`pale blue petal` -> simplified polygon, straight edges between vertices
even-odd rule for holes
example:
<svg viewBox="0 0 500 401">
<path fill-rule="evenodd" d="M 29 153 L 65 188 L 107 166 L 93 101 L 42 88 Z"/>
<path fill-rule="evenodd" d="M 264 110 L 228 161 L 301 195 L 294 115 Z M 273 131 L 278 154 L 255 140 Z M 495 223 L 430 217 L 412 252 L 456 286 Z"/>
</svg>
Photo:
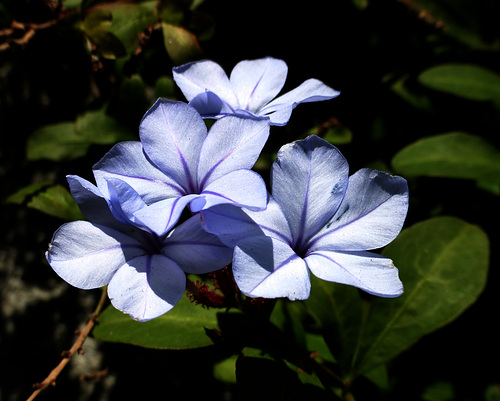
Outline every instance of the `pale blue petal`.
<svg viewBox="0 0 500 401">
<path fill-rule="evenodd" d="M 204 197 L 204 201 L 193 201 L 190 206 L 192 212 L 197 212 L 221 204 L 232 204 L 254 210 L 262 210 L 266 208 L 267 198 L 267 192 L 265 183 L 261 176 L 252 170 L 241 169 L 229 173 L 210 183 L 203 191 L 200 195 Z"/>
<path fill-rule="evenodd" d="M 108 197 L 106 180 L 113 178 L 117 178 L 129 184 L 143 199 L 148 204 L 164 199 L 172 197 L 179 196 L 183 191 L 182 187 L 171 178 L 167 176 L 154 165 L 145 155 L 142 146 L 141 142 L 123 142 L 114 146 L 99 162 L 94 165 L 93 169 L 97 184 L 103 193 L 104 197 Z"/>
<path fill-rule="evenodd" d="M 234 110 L 228 104 L 223 101 L 215 94 L 212 92 L 208 91 L 199 94 L 192 99 L 189 103 L 189 105 L 195 108 L 199 112 L 202 117 L 207 118 L 220 118 L 227 115 L 234 113 Z"/>
<path fill-rule="evenodd" d="M 157 202 L 151 205 L 138 210 L 134 213 L 134 217 L 151 231 L 160 236 L 171 230 L 178 221 L 182 213 L 190 202 L 201 195 L 187 195 L 182 197 L 167 199 L 163 201 Z"/>
<path fill-rule="evenodd" d="M 252 168 L 260 154 L 268 138 L 270 128 L 268 119 L 257 119 L 240 116 L 228 116 L 215 122 L 203 144 L 201 151 L 198 169 L 198 176 L 200 189 L 204 189 L 208 184 L 232 171 L 239 169 L 248 169 Z"/>
<path fill-rule="evenodd" d="M 235 248 L 233 259 L 233 273 L 237 284 L 243 294 L 252 297 L 277 298 L 285 297 L 291 300 L 303 300 L 308 298 L 310 293 L 310 282 L 308 270 L 306 264 L 292 249 L 289 245 L 281 241 L 265 236 L 255 236 L 240 241 Z"/>
<path fill-rule="evenodd" d="M 201 228 L 199 215 L 195 215 L 174 229 L 164 241 L 161 252 L 168 257 L 173 260 L 187 273 L 201 274 L 211 272 L 225 267 L 232 261 L 232 249 L 226 246 L 214 235 L 206 232 Z"/>
<path fill-rule="evenodd" d="M 145 228 L 147 231 L 147 226 L 141 223 L 141 221 L 136 218 L 134 214 L 138 211 L 146 207 L 145 203 L 135 190 L 125 182 L 115 178 L 111 178 L 106 181 L 109 195 L 109 206 L 116 219 L 126 224 L 132 224 L 140 228 Z"/>
<path fill-rule="evenodd" d="M 317 79 L 309 79 L 304 82 L 298 87 L 287 93 L 277 98 L 265 106 L 259 111 L 259 115 L 268 115 L 271 120 L 271 125 L 285 125 L 289 119 L 292 111 L 299 103 L 314 102 L 328 100 L 336 97 L 341 93 L 329 87 Z"/>
<path fill-rule="evenodd" d="M 119 269 L 110 281 L 108 288 L 108 295 L 115 308 L 129 315 L 134 319 L 140 321 L 150 320 L 160 316 L 169 311 L 180 299 L 184 293 L 186 281 L 185 273 L 175 262 L 160 254 L 140 256 L 131 260 Z"/>
<path fill-rule="evenodd" d="M 329 223 L 312 238 L 308 246 L 311 251 L 320 249 L 325 250 L 360 251 L 381 248 L 394 240 L 401 230 L 407 213 L 408 205 L 408 188 L 406 180 L 400 177 L 392 176 L 386 173 L 368 169 L 361 169 L 349 178 L 349 185 L 344 199 L 341 206 Z"/>
<path fill-rule="evenodd" d="M 229 205 L 216 206 L 202 212 L 202 225 L 205 230 L 218 236 L 223 242 L 229 246 L 234 247 L 238 241 L 249 236 L 260 235 L 266 235 L 280 240 L 291 245 L 293 241 L 289 225 L 284 214 L 280 207 L 271 196 L 269 196 L 266 210 L 262 211 L 252 211 Z"/>
<path fill-rule="evenodd" d="M 337 210 L 344 196 L 348 181 L 348 165 L 346 160 L 334 146 L 316 136 L 312 136 L 303 140 L 294 142 L 286 145 L 281 148 L 273 165 L 272 172 L 272 195 L 287 217 L 294 239 L 294 246 L 300 246 L 326 224 Z"/>
<path fill-rule="evenodd" d="M 230 81 L 239 101 L 239 108 L 260 115 L 259 110 L 277 96 L 282 88 L 286 80 L 288 68 L 284 61 L 268 57 L 263 59 L 241 61 L 233 69 L 230 76 Z"/>
<path fill-rule="evenodd" d="M 87 219 L 96 224 L 100 224 L 110 226 L 118 225 L 119 223 L 113 215 L 110 210 L 107 202 L 102 195 L 99 189 L 92 183 L 76 175 L 68 175 L 67 179 L 71 193 L 83 214 Z"/>
<path fill-rule="evenodd" d="M 83 221 L 76 221 L 62 225 L 55 233 L 46 253 L 47 260 L 52 268 L 63 280 L 80 289 L 92 289 L 101 287 L 108 284 L 115 273 L 127 260 L 147 253 L 142 244 L 133 238 L 113 229 Z"/>
<path fill-rule="evenodd" d="M 320 251 L 311 254 L 304 259 L 313 274 L 317 277 L 327 281 L 340 283 L 354 286 L 374 295 L 385 297 L 395 297 L 403 294 L 403 285 L 398 275 L 398 271 L 391 260 L 377 254 L 369 252 L 340 252 Z"/>
<path fill-rule="evenodd" d="M 159 99 L 146 113 L 141 122 L 139 131 L 144 150 L 147 156 L 159 169 L 182 187 L 185 194 L 197 192 L 198 188 L 196 180 L 196 175 L 201 147 L 207 135 L 206 127 L 202 118 L 194 108 L 184 103 L 171 101 L 164 99 Z"/>
<path fill-rule="evenodd" d="M 239 108 L 238 101 L 227 75 L 221 67 L 215 62 L 207 60 L 201 60 L 173 68 L 173 77 L 175 81 L 188 101 L 190 101 L 199 94 L 208 91 L 215 93 L 221 100 L 234 109 Z"/>
</svg>

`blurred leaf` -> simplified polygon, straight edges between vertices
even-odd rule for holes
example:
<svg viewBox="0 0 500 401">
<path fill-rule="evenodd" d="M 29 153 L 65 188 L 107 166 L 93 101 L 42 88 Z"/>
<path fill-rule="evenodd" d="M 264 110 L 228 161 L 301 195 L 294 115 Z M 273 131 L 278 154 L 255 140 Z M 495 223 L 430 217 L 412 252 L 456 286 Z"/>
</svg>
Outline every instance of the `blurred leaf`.
<svg viewBox="0 0 500 401">
<path fill-rule="evenodd" d="M 156 81 L 155 90 L 155 99 L 162 97 L 163 98 L 167 98 L 172 100 L 176 100 L 176 87 L 175 83 L 171 77 L 163 76 Z"/>
<path fill-rule="evenodd" d="M 43 191 L 37 194 L 28 202 L 27 206 L 33 208 L 50 215 L 69 221 L 82 220 L 84 217 L 75 201 L 68 190 L 60 185 L 56 185 L 50 187 Z"/>
<path fill-rule="evenodd" d="M 102 56 L 109 59 L 113 59 L 123 57 L 126 55 L 126 50 L 123 44 L 116 36 L 109 32 L 109 30 L 112 24 L 113 16 L 109 10 L 101 9 L 97 9 L 87 15 L 81 25 L 82 30 L 97 47 Z"/>
<path fill-rule="evenodd" d="M 182 27 L 173 25 L 168 23 L 162 23 L 163 34 L 165 47 L 174 64 L 179 65 L 200 58 L 201 54 L 201 50 L 195 35 Z"/>
<path fill-rule="evenodd" d="M 86 154 L 90 144 L 77 134 L 74 122 L 63 122 L 44 126 L 34 131 L 28 140 L 27 147 L 27 160 L 47 159 L 56 161 L 73 159 L 84 156 Z"/>
<path fill-rule="evenodd" d="M 364 373 L 393 358 L 427 334 L 451 322 L 476 300 L 484 288 L 487 277 L 489 258 L 489 241 L 485 233 L 478 227 L 453 217 L 437 217 L 418 223 L 402 232 L 398 238 L 385 248 L 383 254 L 393 260 L 398 267 L 406 290 L 403 295 L 395 299 L 373 298 L 360 344 L 358 357 L 355 363 L 355 374 Z"/>
<path fill-rule="evenodd" d="M 113 19 L 109 32 L 115 35 L 123 44 L 126 50 L 128 56 L 132 55 L 135 51 L 138 45 L 138 35 L 156 21 L 155 9 L 157 4 L 157 0 L 144 1 L 129 3 L 111 3 L 104 5 L 106 9 L 112 11 Z"/>
<path fill-rule="evenodd" d="M 270 317 L 270 322 L 280 329 L 285 337 L 291 340 L 293 344 L 296 344 L 300 347 L 305 348 L 305 333 L 302 321 L 302 306 L 300 303 L 292 302 L 282 299 L 278 299 Z"/>
<path fill-rule="evenodd" d="M 423 393 L 421 399 L 424 401 L 450 401 L 455 399 L 455 394 L 453 384 L 449 382 L 437 382 L 427 387 Z"/>
<path fill-rule="evenodd" d="M 408 74 L 394 81 L 391 85 L 391 90 L 400 97 L 408 103 L 414 107 L 421 110 L 430 110 L 432 106 L 428 98 L 425 96 L 415 93 L 408 89 L 406 83 L 408 79 Z"/>
<path fill-rule="evenodd" d="M 205 329 L 217 329 L 217 314 L 222 313 L 215 309 L 206 309 L 191 303 L 187 297 L 182 297 L 172 310 L 157 318 L 146 322 L 138 322 L 110 306 L 100 315 L 98 324 L 93 332 L 94 337 L 104 341 L 126 343 L 149 348 L 168 349 L 189 349 L 209 346 L 214 344 L 206 334 Z"/>
<path fill-rule="evenodd" d="M 488 182 L 500 182 L 500 153 L 488 142 L 479 137 L 459 132 L 452 132 L 420 139 L 397 153 L 392 160 L 392 165 L 398 174 L 405 176 L 425 176 L 455 178 L 472 179 Z"/>
<path fill-rule="evenodd" d="M 491 24 L 485 23 L 485 18 L 492 18 L 491 14 L 496 15 L 495 1 L 490 3 L 486 2 L 479 3 L 473 0 L 469 1 L 443 0 L 413 0 L 411 1 L 403 1 L 410 9 L 417 13 L 419 17 L 443 32 L 461 42 L 475 49 L 486 50 L 498 50 L 500 47 L 500 40 L 496 36 L 497 32 L 495 29 L 488 33 L 488 29 L 494 28 L 494 18 Z M 486 41 L 483 37 L 490 36 L 490 40 Z"/>
<path fill-rule="evenodd" d="M 430 68 L 424 71 L 419 75 L 418 79 L 420 83 L 432 89 L 448 93 L 471 100 L 500 102 L 500 76 L 492 71 L 479 66 L 468 64 L 442 64 Z"/>
</svg>

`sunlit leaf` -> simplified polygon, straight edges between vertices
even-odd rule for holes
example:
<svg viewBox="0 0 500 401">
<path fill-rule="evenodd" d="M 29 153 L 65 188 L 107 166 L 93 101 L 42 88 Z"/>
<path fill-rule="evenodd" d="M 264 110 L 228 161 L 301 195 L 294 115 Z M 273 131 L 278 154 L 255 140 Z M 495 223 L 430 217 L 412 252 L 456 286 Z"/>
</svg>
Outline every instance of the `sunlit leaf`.
<svg viewBox="0 0 500 401">
<path fill-rule="evenodd" d="M 500 153 L 488 142 L 480 137 L 460 132 L 451 132 L 444 134 L 423 138 L 409 145 L 394 156 L 391 164 L 397 173 L 407 177 L 414 176 L 425 176 L 455 178 L 474 179 L 489 182 L 500 182 Z"/>
<path fill-rule="evenodd" d="M 41 192 L 36 194 L 27 204 L 27 206 L 38 210 L 42 212 L 68 221 L 72 221 L 84 219 L 84 218 L 77 204 L 67 189 L 59 185 L 55 185 L 49 187 Z"/>
<path fill-rule="evenodd" d="M 146 322 L 138 322 L 110 306 L 99 316 L 99 323 L 93 332 L 94 337 L 104 341 L 126 343 L 149 348 L 170 349 L 188 349 L 204 347 L 213 345 L 212 341 L 207 335 L 205 329 L 217 329 L 217 314 L 222 313 L 216 309 L 207 309 L 191 303 L 187 297 L 183 297 L 172 310 L 157 318 Z"/>
<path fill-rule="evenodd" d="M 5 203 L 21 204 L 28 200 L 35 194 L 39 192 L 44 188 L 49 186 L 53 183 L 49 181 L 44 181 L 40 182 L 36 182 L 25 187 L 16 192 L 5 199 Z"/>
<path fill-rule="evenodd" d="M 451 322 L 476 300 L 484 288 L 487 277 L 489 258 L 489 242 L 485 233 L 478 227 L 454 217 L 437 217 L 418 223 L 402 232 L 396 240 L 385 248 L 383 254 L 393 259 L 398 268 L 405 287 L 404 294 L 395 299 L 374 298 L 367 319 L 360 345 L 358 357 L 355 363 L 355 374 L 364 373 L 393 358 L 427 334 Z"/>
<path fill-rule="evenodd" d="M 476 65 L 466 64 L 440 64 L 423 71 L 418 78 L 420 83 L 432 89 L 448 93 L 468 99 L 480 101 L 490 101 L 500 102 L 500 76 L 494 72 L 485 68 Z"/>
</svg>

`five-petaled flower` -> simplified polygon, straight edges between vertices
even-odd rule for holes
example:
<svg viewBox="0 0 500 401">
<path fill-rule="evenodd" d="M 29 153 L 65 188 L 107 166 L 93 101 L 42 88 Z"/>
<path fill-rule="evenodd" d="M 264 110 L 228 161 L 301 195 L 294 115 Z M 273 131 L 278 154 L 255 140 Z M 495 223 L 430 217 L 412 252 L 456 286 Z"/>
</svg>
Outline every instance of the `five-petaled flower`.
<svg viewBox="0 0 500 401">
<path fill-rule="evenodd" d="M 193 214 L 207 209 L 215 205 L 227 203 L 255 210 L 266 209 L 266 186 L 261 176 L 251 170 L 259 155 L 269 135 L 269 124 L 267 120 L 244 116 L 231 116 L 216 122 L 208 132 L 204 121 L 196 110 L 185 103 L 159 99 L 144 116 L 140 125 L 140 142 L 123 142 L 114 146 L 93 168 L 97 186 L 118 219 L 132 222 L 161 236 L 174 227 L 187 205 Z"/>
<path fill-rule="evenodd" d="M 406 216 L 408 204 L 408 189 L 406 179 L 369 169 L 362 169 L 348 177 L 348 163 L 336 148 L 318 137 L 313 136 L 282 147 L 273 165 L 271 180 L 272 191 L 265 211 L 255 212 L 222 206 L 217 207 L 204 214 L 203 228 L 218 235 L 225 244 L 234 246 L 233 269 L 236 282 L 243 293 L 249 296 L 269 298 L 287 297 L 292 300 L 308 298 L 310 293 L 309 271 L 319 278 L 329 281 L 352 285 L 379 296 L 392 297 L 400 295 L 403 289 L 397 270 L 390 259 L 368 251 L 385 246 L 397 236 L 401 229 Z"/>
<path fill-rule="evenodd" d="M 229 115 L 242 115 L 265 116 L 269 117 L 271 125 L 284 126 L 289 120 L 293 109 L 300 103 L 321 101 L 331 99 L 341 94 L 316 79 L 308 79 L 298 87 L 283 95 L 275 98 L 284 86 L 288 70 L 286 63 L 278 59 L 268 57 L 255 60 L 245 60 L 238 63 L 232 71 L 229 78 L 219 64 L 209 60 L 205 60 L 193 62 L 174 68 L 173 73 L 174 79 L 188 101 L 194 107 L 206 118 L 219 118 Z"/>
<path fill-rule="evenodd" d="M 140 229 L 131 221 L 127 221 L 122 216 L 121 221 L 116 219 L 98 188 L 87 181 L 75 176 L 68 176 L 72 194 L 84 214 L 91 221 L 77 221 L 64 224 L 55 233 L 46 255 L 47 260 L 55 272 L 68 283 L 80 289 L 92 289 L 107 286 L 108 295 L 114 307 L 139 321 L 146 321 L 157 317 L 169 311 L 183 295 L 186 287 L 186 273 L 202 274 L 223 268 L 231 261 L 232 252 L 213 235 L 206 232 L 201 228 L 199 215 L 194 215 L 167 234 L 159 236 L 146 229 Z"/>
</svg>

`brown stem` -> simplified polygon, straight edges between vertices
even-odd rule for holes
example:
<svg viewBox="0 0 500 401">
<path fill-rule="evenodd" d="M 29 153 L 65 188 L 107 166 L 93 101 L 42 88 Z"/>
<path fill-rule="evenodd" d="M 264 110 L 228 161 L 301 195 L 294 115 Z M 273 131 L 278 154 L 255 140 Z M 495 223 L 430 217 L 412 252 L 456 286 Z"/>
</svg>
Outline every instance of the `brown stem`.
<svg viewBox="0 0 500 401">
<path fill-rule="evenodd" d="M 71 356 L 81 351 L 84 341 L 90 333 L 96 322 L 100 312 L 107 298 L 106 288 L 102 289 L 101 297 L 96 308 L 93 313 L 92 313 L 88 322 L 84 329 L 80 332 L 77 339 L 69 351 L 62 352 L 63 359 L 60 362 L 41 383 L 34 384 L 35 391 L 30 396 L 27 401 L 31 401 L 35 399 L 37 395 L 47 387 L 55 384 L 55 380 L 70 360 Z"/>
</svg>

